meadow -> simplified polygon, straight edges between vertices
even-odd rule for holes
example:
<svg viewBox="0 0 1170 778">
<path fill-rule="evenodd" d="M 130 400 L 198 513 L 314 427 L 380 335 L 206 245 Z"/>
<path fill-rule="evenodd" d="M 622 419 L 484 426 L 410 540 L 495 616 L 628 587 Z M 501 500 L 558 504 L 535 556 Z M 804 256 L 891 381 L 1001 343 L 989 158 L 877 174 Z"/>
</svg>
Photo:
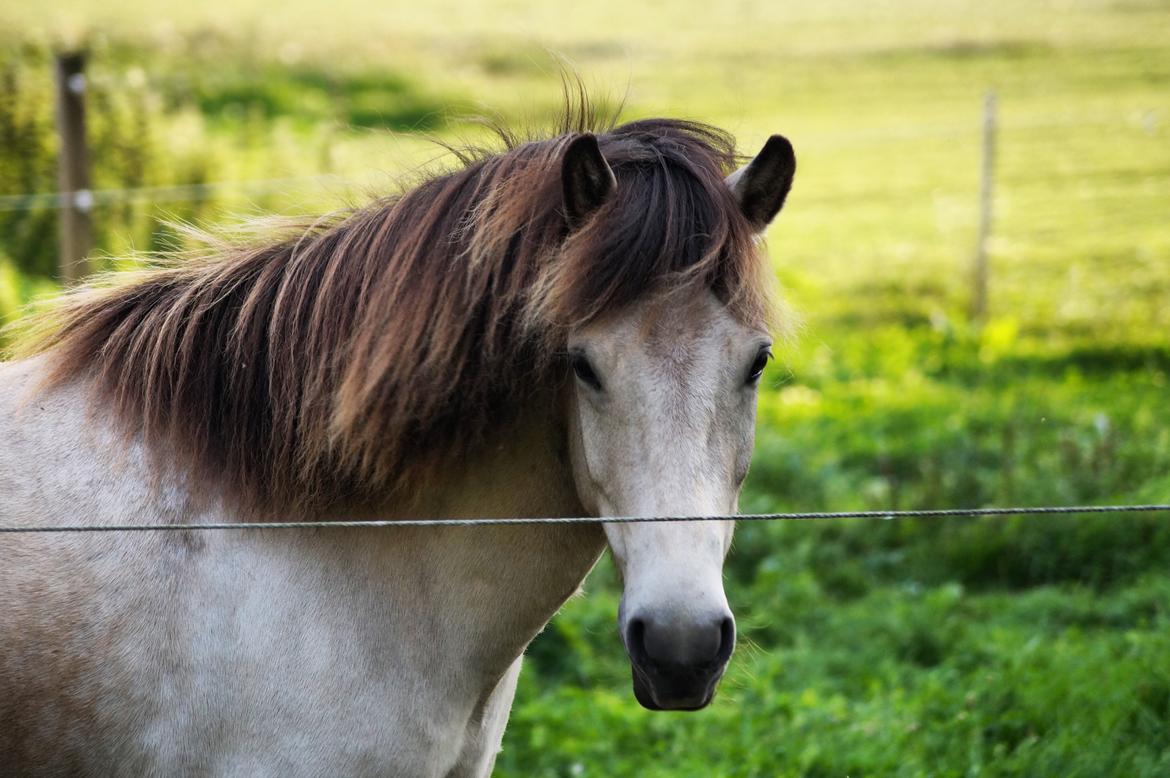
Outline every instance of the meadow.
<svg viewBox="0 0 1170 778">
<path fill-rule="evenodd" d="M 1170 4 L 1162 0 L 1069 0 L 1062 2 L 771 3 L 743 0 L 721 8 L 691 0 L 640 5 L 605 0 L 568 7 L 528 0 L 418 4 L 290 1 L 276 14 L 255 1 L 25 3 L 0 8 L 0 196 L 55 190 L 50 64 L 54 46 L 88 46 L 95 186 L 117 188 L 305 177 L 307 181 L 262 193 L 233 187 L 190 199 L 102 204 L 96 212 L 99 264 L 118 269 L 179 240 L 165 222 L 176 218 L 214 227 L 257 213 L 316 213 L 384 191 L 417 166 L 450 164 L 424 136 L 480 138 L 463 116 L 485 113 L 537 125 L 558 105 L 557 57 L 569 62 L 603 98 L 625 101 L 625 117 L 676 114 L 726 127 L 750 154 L 774 131 L 792 139 L 800 162 L 794 192 L 767 238 L 776 273 L 799 326 L 764 379 L 756 459 L 740 506 L 744 512 L 1170 501 Z M 620 586 L 607 558 L 531 648 L 496 773 L 502 776 L 1170 776 L 1170 519 L 1147 515 L 741 524 L 726 570 L 741 641 L 718 699 L 701 714 L 652 714 L 635 703 L 615 623 Z M 54 292 L 55 213 L 0 209 L 0 318 L 15 319 L 23 302 Z M 1000 105 L 988 317 L 975 322 L 967 314 L 978 208 L 982 100 L 993 88 Z"/>
</svg>

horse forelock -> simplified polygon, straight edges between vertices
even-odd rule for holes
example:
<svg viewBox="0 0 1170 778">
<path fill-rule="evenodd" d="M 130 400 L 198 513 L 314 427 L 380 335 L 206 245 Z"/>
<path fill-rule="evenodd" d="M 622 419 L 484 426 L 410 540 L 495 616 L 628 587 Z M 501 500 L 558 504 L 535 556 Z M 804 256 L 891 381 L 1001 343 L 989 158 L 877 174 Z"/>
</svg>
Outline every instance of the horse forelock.
<svg viewBox="0 0 1170 778">
<path fill-rule="evenodd" d="M 566 332 L 617 312 L 643 297 L 713 289 L 739 319 L 762 327 L 768 323 L 767 274 L 751 228 L 722 179 L 737 162 L 731 136 L 703 124 L 656 118 L 607 129 L 563 123 L 574 130 L 599 130 L 598 143 L 617 180 L 616 192 L 588 221 L 570 233 L 561 200 L 560 157 L 572 133 L 514 144 L 497 154 L 465 159 L 462 168 L 346 215 L 239 245 L 218 243 L 205 256 L 107 287 L 90 287 L 70 294 L 40 321 L 41 334 L 31 348 L 52 354 L 51 384 L 88 379 L 130 434 L 142 436 L 168 465 L 214 485 L 231 500 L 262 515 L 320 515 L 409 493 L 449 456 L 465 453 L 538 393 L 554 390 L 562 376 Z"/>
</svg>

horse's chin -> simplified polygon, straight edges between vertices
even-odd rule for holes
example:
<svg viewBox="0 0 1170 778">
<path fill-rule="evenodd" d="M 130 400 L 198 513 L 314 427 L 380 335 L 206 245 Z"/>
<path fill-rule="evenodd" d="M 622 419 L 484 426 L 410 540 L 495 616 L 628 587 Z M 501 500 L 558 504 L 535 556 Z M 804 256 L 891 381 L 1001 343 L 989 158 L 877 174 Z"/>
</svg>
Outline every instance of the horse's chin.
<svg viewBox="0 0 1170 778">
<path fill-rule="evenodd" d="M 704 683 L 698 684 L 698 688 L 681 688 L 675 679 L 666 680 L 656 685 L 648 678 L 646 673 L 636 666 L 632 666 L 632 684 L 635 698 L 644 708 L 654 711 L 697 711 L 707 707 L 714 698 L 717 685 L 722 673 L 717 673 Z"/>
</svg>

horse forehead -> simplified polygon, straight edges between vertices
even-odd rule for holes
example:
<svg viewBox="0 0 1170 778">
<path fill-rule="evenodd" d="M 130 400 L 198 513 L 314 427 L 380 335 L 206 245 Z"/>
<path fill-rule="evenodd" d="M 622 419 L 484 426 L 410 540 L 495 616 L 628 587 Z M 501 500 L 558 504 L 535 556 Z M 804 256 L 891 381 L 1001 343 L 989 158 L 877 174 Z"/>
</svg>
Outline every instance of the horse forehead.
<svg viewBox="0 0 1170 778">
<path fill-rule="evenodd" d="M 668 300 L 636 305 L 622 317 L 609 335 L 610 347 L 614 350 L 635 354 L 646 360 L 659 363 L 664 367 L 689 373 L 702 368 L 734 347 L 736 335 L 742 329 L 722 304 L 711 294 L 681 302 Z"/>
<path fill-rule="evenodd" d="M 635 306 L 604 332 L 602 339 L 603 364 L 615 372 L 625 403 L 630 403 L 637 415 L 657 418 L 659 422 L 674 420 L 681 426 L 692 426 L 717 411 L 724 372 L 745 330 L 711 294 L 710 300 L 702 299 L 672 304 L 665 302 Z"/>
</svg>

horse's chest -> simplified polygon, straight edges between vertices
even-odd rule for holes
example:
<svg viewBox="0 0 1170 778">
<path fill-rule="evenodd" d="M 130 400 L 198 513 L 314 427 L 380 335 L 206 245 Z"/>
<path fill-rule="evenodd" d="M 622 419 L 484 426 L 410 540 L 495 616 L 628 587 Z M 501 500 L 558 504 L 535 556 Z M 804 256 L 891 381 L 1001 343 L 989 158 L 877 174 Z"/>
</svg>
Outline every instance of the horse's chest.
<svg viewBox="0 0 1170 778">
<path fill-rule="evenodd" d="M 266 555 L 243 569 L 266 574 L 240 591 L 221 588 L 217 596 L 201 600 L 201 609 L 179 641 L 185 652 L 183 678 L 172 685 L 197 690 L 188 704 L 178 695 L 175 722 L 194 724 L 192 734 L 228 762 L 215 772 L 257 774 L 251 763 L 275 767 L 285 758 L 292 760 L 288 769 L 276 769 L 276 774 L 369 774 L 444 775 L 458 758 L 483 685 L 476 667 L 468 666 L 463 645 L 446 632 L 444 619 L 435 619 L 429 608 L 398 590 L 379 591 L 352 583 L 368 580 L 359 563 L 350 567 L 350 579 L 339 581 L 324 572 L 327 568 L 291 564 L 288 556 Z M 203 592 L 216 591 L 210 583 Z"/>
</svg>

